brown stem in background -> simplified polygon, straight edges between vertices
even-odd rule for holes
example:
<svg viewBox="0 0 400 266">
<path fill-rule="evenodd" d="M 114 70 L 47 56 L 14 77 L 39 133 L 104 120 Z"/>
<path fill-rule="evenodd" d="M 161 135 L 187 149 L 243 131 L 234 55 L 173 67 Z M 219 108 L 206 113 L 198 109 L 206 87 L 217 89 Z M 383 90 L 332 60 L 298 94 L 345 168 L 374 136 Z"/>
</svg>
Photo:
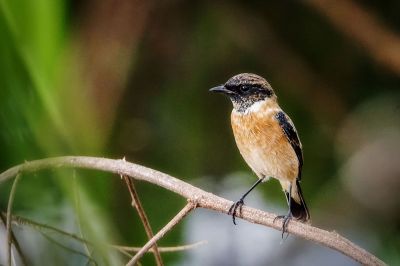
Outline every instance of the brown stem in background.
<svg viewBox="0 0 400 266">
<path fill-rule="evenodd" d="M 128 177 L 124 175 L 121 175 L 125 181 L 132 199 L 131 205 L 136 209 L 142 222 L 149 240 L 153 238 L 153 232 L 150 225 L 149 221 L 142 205 L 137 192 L 134 185 L 133 180 Z M 158 266 L 162 266 L 163 264 L 161 256 L 156 243 L 152 246 L 154 253 L 155 259 Z"/>
<path fill-rule="evenodd" d="M 169 175 L 146 167 L 120 160 L 116 160 L 103 158 L 76 156 L 67 156 L 50 158 L 28 162 L 15 166 L 0 174 L 0 183 L 13 177 L 22 172 L 35 172 L 43 169 L 59 167 L 70 167 L 100 170 L 121 175 L 121 174 L 152 183 L 174 192 L 197 204 L 197 206 L 227 214 L 229 209 L 233 202 L 200 189 Z M 367 265 L 385 265 L 385 263 L 367 251 L 335 232 L 330 232 L 291 219 L 287 227 L 287 232 L 330 248 L 336 250 L 362 264 Z M 238 217 L 253 223 L 260 224 L 278 230 L 282 230 L 282 220 L 274 221 L 277 215 L 272 213 L 266 212 L 243 205 L 242 211 Z"/>
<path fill-rule="evenodd" d="M 361 44 L 374 60 L 386 67 L 400 76 L 400 40 L 399 36 L 387 28 L 371 11 L 367 10 L 353 1 L 349 0 L 338 0 L 334 1 L 328 0 L 302 0 L 312 7 L 318 12 L 324 16 L 340 31 L 357 43 Z"/>
<path fill-rule="evenodd" d="M 151 239 L 143 246 L 127 264 L 127 266 L 131 266 L 135 265 L 144 254 L 159 240 L 176 225 L 191 211 L 195 208 L 196 208 L 196 204 L 192 202 L 188 202 L 186 206 L 165 226 Z"/>
<path fill-rule="evenodd" d="M 111 128 L 120 98 L 122 94 L 131 71 L 135 52 L 147 24 L 150 12 L 154 1 L 126 0 L 92 0 L 87 2 L 81 15 L 82 19 L 82 26 L 77 37 L 78 57 L 82 59 L 84 68 L 81 73 L 86 83 L 84 87 L 89 90 L 91 96 L 94 101 L 94 105 L 100 122 L 107 131 Z"/>
</svg>

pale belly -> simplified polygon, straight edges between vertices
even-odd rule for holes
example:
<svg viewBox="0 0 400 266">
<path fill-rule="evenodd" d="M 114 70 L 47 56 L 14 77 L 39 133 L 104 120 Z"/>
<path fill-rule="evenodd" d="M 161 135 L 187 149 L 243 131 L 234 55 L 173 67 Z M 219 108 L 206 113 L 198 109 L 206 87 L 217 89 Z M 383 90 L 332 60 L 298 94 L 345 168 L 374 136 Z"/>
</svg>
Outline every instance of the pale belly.
<svg viewBox="0 0 400 266">
<path fill-rule="evenodd" d="M 232 126 L 236 142 L 240 152 L 245 161 L 259 178 L 267 179 L 271 177 L 278 179 L 282 182 L 287 181 L 291 182 L 296 179 L 298 170 L 298 158 L 279 125 L 274 119 L 274 115 L 272 112 L 269 116 L 260 118 L 253 115 L 239 116 L 232 115 Z"/>
</svg>

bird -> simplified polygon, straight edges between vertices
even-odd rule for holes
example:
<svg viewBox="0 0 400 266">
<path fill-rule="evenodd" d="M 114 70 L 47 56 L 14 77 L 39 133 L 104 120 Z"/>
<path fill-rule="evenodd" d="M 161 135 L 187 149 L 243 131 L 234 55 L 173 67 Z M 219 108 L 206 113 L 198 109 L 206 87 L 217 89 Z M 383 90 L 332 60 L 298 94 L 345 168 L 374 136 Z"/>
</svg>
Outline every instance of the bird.
<svg viewBox="0 0 400 266">
<path fill-rule="evenodd" d="M 289 209 L 287 214 L 278 216 L 273 220 L 282 219 L 282 237 L 286 230 L 287 225 L 292 218 L 305 223 L 311 219 L 300 185 L 303 162 L 303 156 L 302 145 L 295 127 L 291 119 L 281 108 L 278 103 L 278 99 L 272 87 L 267 80 L 258 75 L 250 73 L 242 73 L 232 77 L 224 84 L 210 89 L 211 92 L 221 93 L 229 97 L 233 105 L 233 109 L 231 113 L 231 124 L 236 144 L 242 157 L 258 178 L 254 185 L 237 201 L 230 208 L 227 214 L 232 215 L 233 222 L 236 226 L 237 211 L 241 212 L 245 197 L 259 184 L 273 178 L 279 181 L 285 194 Z"/>
</svg>

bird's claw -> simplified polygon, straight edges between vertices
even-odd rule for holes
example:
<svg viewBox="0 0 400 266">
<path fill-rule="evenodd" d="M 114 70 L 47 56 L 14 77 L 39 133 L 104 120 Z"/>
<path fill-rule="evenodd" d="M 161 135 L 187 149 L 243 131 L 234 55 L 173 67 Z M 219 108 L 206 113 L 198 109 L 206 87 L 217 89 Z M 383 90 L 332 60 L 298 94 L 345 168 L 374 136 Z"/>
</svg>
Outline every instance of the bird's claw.
<svg viewBox="0 0 400 266">
<path fill-rule="evenodd" d="M 242 197 L 240 200 L 231 205 L 231 206 L 228 212 L 229 215 L 232 215 L 232 219 L 234 224 L 236 225 L 236 220 L 235 220 L 238 207 L 239 209 L 239 214 L 241 214 L 242 210 L 242 206 L 244 205 L 244 201 Z"/>
<path fill-rule="evenodd" d="M 284 237 L 284 235 L 287 231 L 286 232 L 287 226 L 289 222 L 292 217 L 292 215 L 289 211 L 289 213 L 285 215 L 279 215 L 274 218 L 273 222 L 274 224 L 277 219 L 283 219 L 282 228 L 282 240 Z"/>
</svg>

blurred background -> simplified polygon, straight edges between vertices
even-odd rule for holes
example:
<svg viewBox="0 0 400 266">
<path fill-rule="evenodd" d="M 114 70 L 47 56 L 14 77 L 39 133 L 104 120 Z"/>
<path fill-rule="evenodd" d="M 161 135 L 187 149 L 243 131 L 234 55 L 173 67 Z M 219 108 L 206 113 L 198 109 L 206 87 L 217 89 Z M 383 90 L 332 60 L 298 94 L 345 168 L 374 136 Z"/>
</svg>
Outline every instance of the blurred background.
<svg viewBox="0 0 400 266">
<path fill-rule="evenodd" d="M 235 200 L 255 182 L 255 176 L 245 164 L 236 148 L 230 126 L 229 115 L 232 107 L 228 99 L 208 92 L 209 88 L 224 83 L 229 77 L 242 72 L 254 72 L 268 79 L 278 96 L 280 105 L 293 119 L 303 144 L 305 163 L 303 170 L 302 188 L 311 213 L 313 225 L 342 234 L 391 265 L 400 264 L 400 102 L 400 1 L 338 1 L 316 0 L 290 1 L 212 1 L 60 0 L 14 1 L 0 0 L 0 172 L 28 160 L 65 155 L 83 155 L 126 159 L 170 174 L 216 194 Z M 86 246 L 67 237 L 27 225 L 15 224 L 13 228 L 28 265 L 121 265 L 129 258 L 100 243 L 140 246 L 146 242 L 146 235 L 136 212 L 130 205 L 130 197 L 124 182 L 118 176 L 92 171 L 58 169 L 23 175 L 15 192 L 14 214 L 76 234 L 97 244 Z M 353 261 L 336 252 L 293 236 L 281 241 L 281 232 L 239 220 L 235 227 L 230 217 L 205 210 L 197 210 L 159 242 L 159 246 L 174 246 L 208 240 L 207 244 L 190 251 L 161 254 L 166 265 L 357 265 Z M 137 189 L 154 231 L 159 231 L 184 205 L 186 199 L 151 184 L 136 182 Z M 246 204 L 279 214 L 287 213 L 286 201 L 277 181 L 272 180 L 260 186 L 247 199 Z M 12 181 L 0 183 L 0 210 L 6 211 Z M 5 264 L 4 224 L 0 225 L 0 264 Z M 155 265 L 154 258 L 150 253 L 142 259 L 142 265 Z M 89 261 L 87 253 L 97 262 Z"/>
</svg>

